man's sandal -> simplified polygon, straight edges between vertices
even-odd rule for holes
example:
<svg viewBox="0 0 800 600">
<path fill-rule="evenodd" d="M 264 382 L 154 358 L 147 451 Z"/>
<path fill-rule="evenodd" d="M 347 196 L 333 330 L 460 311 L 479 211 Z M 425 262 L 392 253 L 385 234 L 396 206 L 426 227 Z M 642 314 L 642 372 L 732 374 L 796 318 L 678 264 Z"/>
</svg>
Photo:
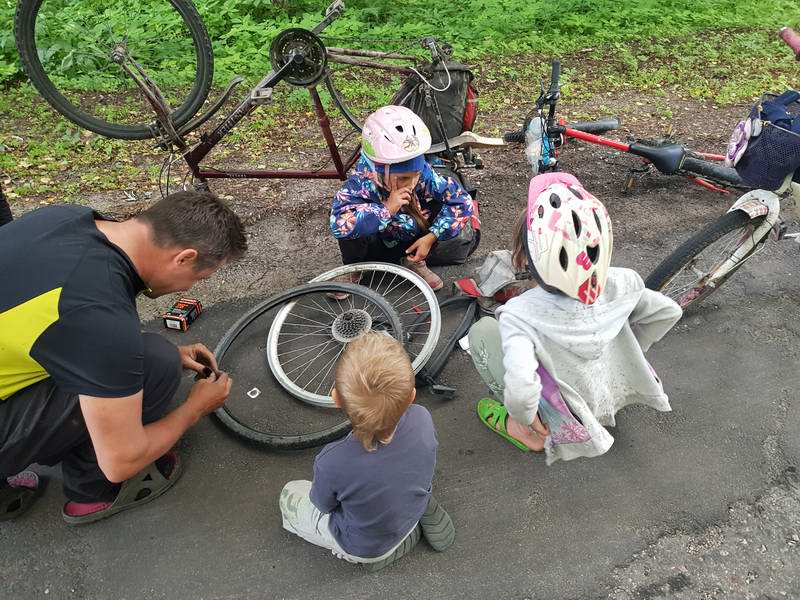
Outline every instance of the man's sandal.
<svg viewBox="0 0 800 600">
<path fill-rule="evenodd" d="M 478 401 L 477 412 L 480 419 L 487 427 L 503 438 L 511 443 L 520 450 L 524 452 L 536 452 L 523 443 L 512 436 L 507 432 L 506 423 L 508 416 L 508 411 L 504 405 L 490 398 L 484 398 Z"/>
<path fill-rule="evenodd" d="M 34 471 L 27 470 L 6 479 L 6 484 L 0 490 L 0 521 L 5 521 L 15 519 L 25 512 L 34 502 L 41 491 L 39 476 Z"/>
<path fill-rule="evenodd" d="M 183 464 L 178 454 L 173 451 L 164 456 L 159 462 L 168 459 L 172 459 L 172 467 L 166 478 L 154 463 L 144 469 L 134 477 L 124 482 L 121 486 L 117 496 L 113 502 L 91 503 L 83 503 L 69 502 L 64 505 L 62 515 L 65 522 L 70 525 L 88 524 L 114 515 L 120 512 L 143 505 L 159 497 L 171 488 L 181 476 L 183 471 Z"/>
</svg>

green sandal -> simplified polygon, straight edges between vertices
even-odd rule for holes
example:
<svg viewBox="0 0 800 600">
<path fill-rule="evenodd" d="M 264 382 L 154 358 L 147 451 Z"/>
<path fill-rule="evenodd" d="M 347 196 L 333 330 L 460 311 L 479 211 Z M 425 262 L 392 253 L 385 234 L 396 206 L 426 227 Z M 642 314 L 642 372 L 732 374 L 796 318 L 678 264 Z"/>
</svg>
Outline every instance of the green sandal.
<svg viewBox="0 0 800 600">
<path fill-rule="evenodd" d="M 508 417 L 508 411 L 504 405 L 490 398 L 482 398 L 477 405 L 477 412 L 480 419 L 487 427 L 522 451 L 528 453 L 533 451 L 522 442 L 516 439 L 509 434 L 506 429 L 506 420 Z"/>
</svg>

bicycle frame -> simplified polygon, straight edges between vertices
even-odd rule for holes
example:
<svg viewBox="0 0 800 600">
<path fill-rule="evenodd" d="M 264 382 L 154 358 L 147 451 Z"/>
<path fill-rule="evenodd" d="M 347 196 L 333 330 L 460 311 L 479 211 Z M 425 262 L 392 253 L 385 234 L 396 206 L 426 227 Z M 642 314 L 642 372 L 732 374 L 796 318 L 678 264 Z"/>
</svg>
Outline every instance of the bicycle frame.
<svg viewBox="0 0 800 600">
<path fill-rule="evenodd" d="M 343 159 L 331 128 L 331 122 L 315 85 L 307 88 L 316 117 L 334 167 L 327 170 L 275 170 L 261 169 L 231 170 L 202 167 L 201 162 L 219 142 L 259 105 L 271 98 L 271 91 L 280 75 L 279 71 L 269 75 L 257 85 L 230 115 L 219 124 L 211 133 L 202 135 L 200 143 L 184 155 L 184 159 L 192 171 L 193 176 L 202 182 L 208 179 L 241 179 L 245 178 L 260 179 L 336 179 L 345 180 L 349 171 L 360 156 L 361 148 L 359 143 L 347 158 Z M 414 60 L 413 56 L 338 48 L 331 48 L 329 58 L 333 62 L 385 70 L 410 75 L 413 71 L 406 67 L 370 60 L 357 60 L 349 57 L 376 57 L 392 59 Z M 329 70 L 322 81 L 334 99 L 334 104 L 353 128 L 360 130 L 360 126 L 355 118 L 349 111 L 334 85 Z"/>
<path fill-rule="evenodd" d="M 245 178 L 262 179 L 346 179 L 347 173 L 356 161 L 360 153 L 360 144 L 347 159 L 343 160 L 331 129 L 330 121 L 315 85 L 308 89 L 317 119 L 335 168 L 331 170 L 278 170 L 258 169 L 232 170 L 202 167 L 200 163 L 219 142 L 259 105 L 260 101 L 254 99 L 268 89 L 263 83 L 253 89 L 248 97 L 224 120 L 209 134 L 202 135 L 200 143 L 184 155 L 184 159 L 190 168 L 194 177 L 204 182 L 208 179 L 241 179 Z"/>
<path fill-rule="evenodd" d="M 353 128 L 360 131 L 360 124 L 347 107 L 333 83 L 330 70 L 324 61 L 385 70 L 410 76 L 415 69 L 389 63 L 384 63 L 373 59 L 418 60 L 414 56 L 394 53 L 340 48 L 322 48 L 325 57 L 321 64 L 324 68 L 319 77 L 302 85 L 307 88 L 317 121 L 334 168 L 309 170 L 277 169 L 223 169 L 202 165 L 203 161 L 222 139 L 259 106 L 271 100 L 273 86 L 289 76 L 293 68 L 303 64 L 307 57 L 300 51 L 292 50 L 285 64 L 266 75 L 228 115 L 209 133 L 201 134 L 199 143 L 190 148 L 183 137 L 206 122 L 222 107 L 241 78 L 234 79 L 223 94 L 206 112 L 178 130 L 173 125 L 168 104 L 158 87 L 129 55 L 125 46 L 115 48 L 112 58 L 137 85 L 156 114 L 157 120 L 151 127 L 158 141 L 158 146 L 166 150 L 173 148 L 180 154 L 190 170 L 191 176 L 203 186 L 210 179 L 346 179 L 348 172 L 359 158 L 361 149 L 359 144 L 344 159 L 331 129 L 331 122 L 317 90 L 318 85 L 324 83 L 334 100 L 335 105 Z M 320 45 L 317 35 L 343 12 L 344 6 L 342 0 L 336 0 L 327 9 L 325 18 L 310 32 Z M 438 50 L 435 41 L 427 40 L 435 62 Z M 301 84 L 290 79 L 290 83 L 297 86 Z"/>
</svg>

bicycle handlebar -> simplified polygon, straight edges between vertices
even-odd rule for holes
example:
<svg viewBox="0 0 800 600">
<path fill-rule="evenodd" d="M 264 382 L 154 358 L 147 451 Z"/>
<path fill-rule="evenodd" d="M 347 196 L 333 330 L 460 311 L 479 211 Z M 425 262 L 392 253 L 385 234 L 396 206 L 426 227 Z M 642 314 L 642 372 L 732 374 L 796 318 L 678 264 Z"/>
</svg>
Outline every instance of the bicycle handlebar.
<svg viewBox="0 0 800 600">
<path fill-rule="evenodd" d="M 560 60 L 553 60 L 551 70 L 550 86 L 547 92 L 548 96 L 557 95 L 559 90 L 560 68 Z"/>
<path fill-rule="evenodd" d="M 800 60 L 800 35 L 792 29 L 788 27 L 785 27 L 780 30 L 779 37 L 794 51 L 797 60 Z"/>
<path fill-rule="evenodd" d="M 562 133 L 567 129 L 571 129 L 587 133 L 600 134 L 613 130 L 618 129 L 620 125 L 619 119 L 611 117 L 594 121 L 581 121 L 565 124 L 567 125 L 557 125 L 548 131 L 548 135 L 553 136 Z M 509 143 L 525 143 L 525 129 L 514 132 L 510 132 L 503 135 L 504 142 Z"/>
</svg>

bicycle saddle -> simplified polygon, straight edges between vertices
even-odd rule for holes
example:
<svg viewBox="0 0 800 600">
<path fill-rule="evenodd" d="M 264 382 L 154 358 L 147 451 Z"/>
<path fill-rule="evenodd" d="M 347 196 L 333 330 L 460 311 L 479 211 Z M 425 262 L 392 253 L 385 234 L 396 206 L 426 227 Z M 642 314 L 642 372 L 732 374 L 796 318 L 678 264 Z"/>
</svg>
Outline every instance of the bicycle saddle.
<svg viewBox="0 0 800 600">
<path fill-rule="evenodd" d="M 686 153 L 685 148 L 679 144 L 671 144 L 655 147 L 638 143 L 631 143 L 629 149 L 629 151 L 646 159 L 650 162 L 661 172 L 668 175 L 676 173 L 682 166 Z"/>
</svg>

